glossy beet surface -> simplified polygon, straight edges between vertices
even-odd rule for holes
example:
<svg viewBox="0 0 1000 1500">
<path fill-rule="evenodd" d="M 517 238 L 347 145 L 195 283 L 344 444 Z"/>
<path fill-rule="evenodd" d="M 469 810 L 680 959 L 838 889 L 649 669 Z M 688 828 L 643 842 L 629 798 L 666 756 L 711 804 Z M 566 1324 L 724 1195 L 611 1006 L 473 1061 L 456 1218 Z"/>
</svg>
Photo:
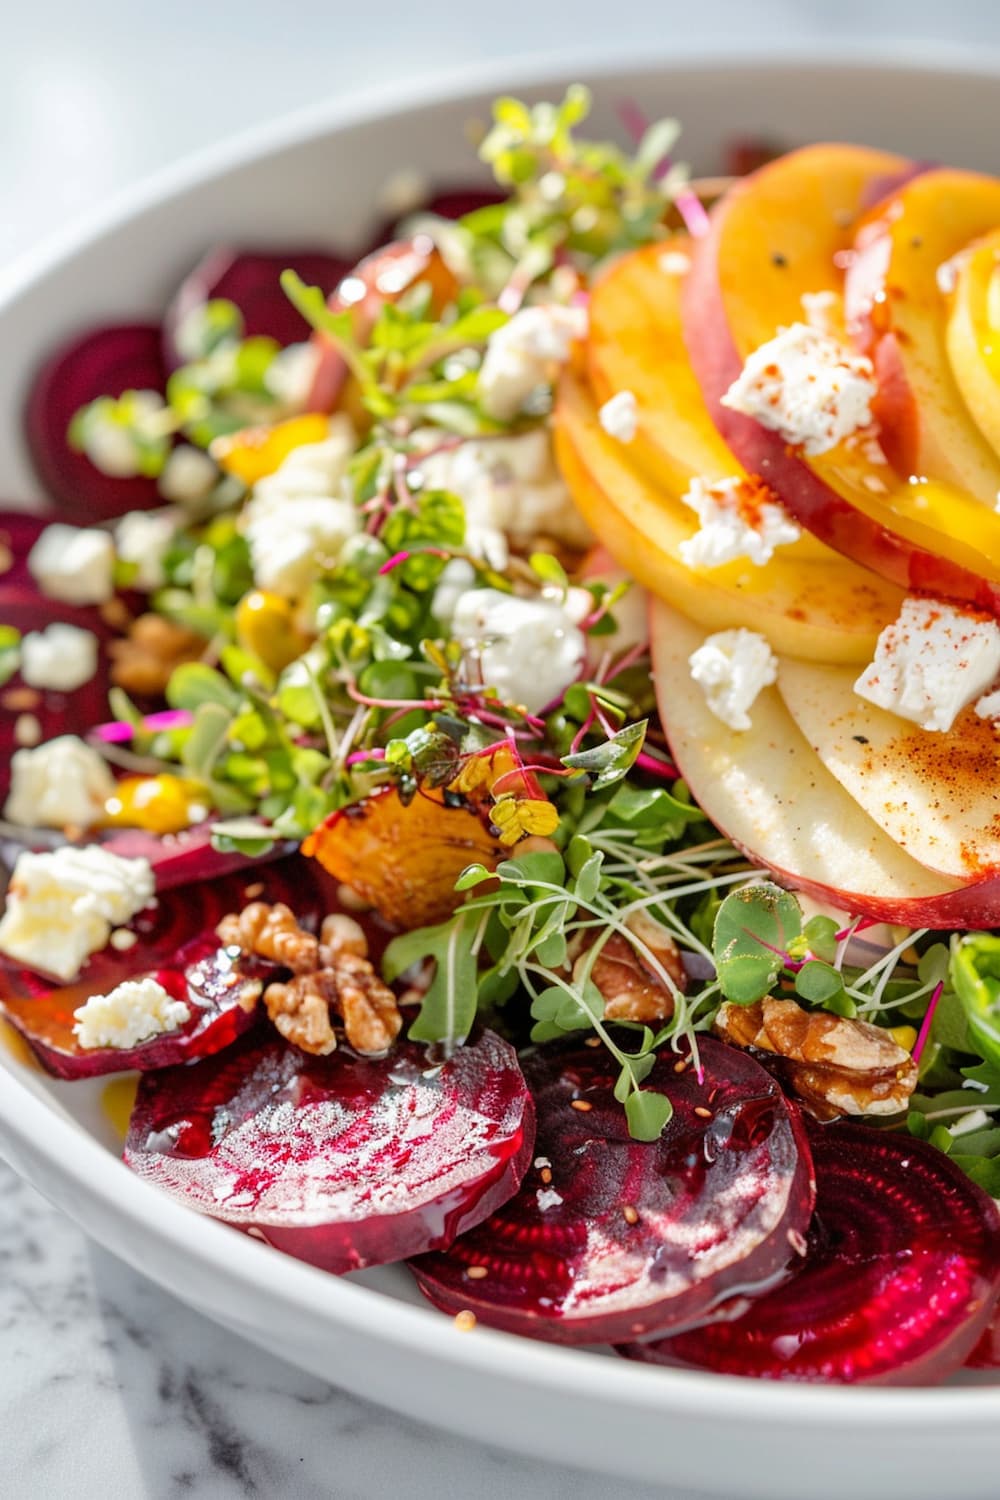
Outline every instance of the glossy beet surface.
<svg viewBox="0 0 1000 1500">
<path fill-rule="evenodd" d="M 131 1048 L 82 1048 L 73 1030 L 75 1009 L 86 1001 L 94 986 L 78 984 L 55 990 L 35 999 L 0 1002 L 0 1010 L 28 1042 L 45 1068 L 56 1076 L 76 1079 L 136 1069 L 143 1071 L 191 1061 L 224 1049 L 261 1019 L 256 1002 L 264 985 L 281 972 L 274 964 L 252 957 L 232 954 L 221 948 L 211 929 L 183 946 L 171 960 L 149 973 L 176 999 L 186 1002 L 191 1013 L 188 1021 L 174 1030 L 148 1039 Z"/>
<path fill-rule="evenodd" d="M 90 957 L 75 985 L 56 990 L 45 976 L 0 955 L 0 1010 L 31 1042 L 36 1038 L 52 1040 L 62 1034 L 57 1021 L 47 1019 L 49 1010 L 60 1015 L 83 1003 L 91 993 L 105 993 L 129 977 L 173 966 L 184 945 L 212 930 L 224 914 L 239 910 L 251 900 L 282 901 L 292 907 L 302 924 L 315 927 L 325 913 L 336 908 L 333 885 L 313 863 L 296 857 L 260 867 L 253 865 L 220 878 L 166 892 L 128 924 L 139 940 L 123 952 L 111 945 Z"/>
<path fill-rule="evenodd" d="M 60 347 L 40 370 L 30 390 L 26 412 L 27 439 L 34 466 L 60 520 L 87 524 L 160 503 L 155 480 L 141 477 L 117 478 L 100 473 L 85 456 L 69 448 L 66 435 L 71 418 L 80 407 L 102 395 L 118 396 L 127 389 L 163 391 L 165 376 L 160 347 L 160 330 L 157 325 L 127 324 L 99 328 Z"/>
<path fill-rule="evenodd" d="M 284 346 L 307 339 L 311 330 L 281 289 L 280 275 L 287 268 L 294 269 L 308 285 L 318 285 L 327 296 L 351 267 L 351 261 L 319 251 L 301 250 L 254 252 L 219 246 L 210 251 L 183 282 L 165 314 L 163 329 L 163 357 L 169 370 L 185 362 L 177 343 L 178 328 L 194 309 L 212 299 L 226 299 L 236 304 L 243 316 L 246 334 L 271 336 Z"/>
<path fill-rule="evenodd" d="M 196 1209 L 244 1228 L 254 1228 L 275 1247 L 336 1273 L 396 1260 L 450 1243 L 454 1236 L 479 1222 L 515 1192 L 530 1161 L 534 1136 L 532 1103 L 512 1047 L 487 1030 L 443 1065 L 433 1066 L 424 1048 L 406 1041 L 382 1060 L 361 1059 L 344 1047 L 325 1058 L 310 1057 L 270 1034 L 250 1037 L 223 1054 L 188 1068 L 143 1077 L 125 1146 L 125 1160 L 132 1169 Z"/>
<path fill-rule="evenodd" d="M 612 1097 L 616 1070 L 607 1052 L 582 1048 L 532 1053 L 524 1068 L 535 1098 L 538 1120 L 535 1166 L 517 1197 L 449 1251 L 415 1261 L 411 1267 L 428 1299 L 449 1313 L 469 1308 L 484 1324 L 564 1344 L 612 1341 L 689 1322 L 737 1287 L 758 1285 L 781 1273 L 793 1254 L 789 1244 L 808 1227 L 813 1201 L 809 1152 L 797 1114 L 769 1075 L 747 1055 L 709 1039 L 700 1041 L 705 1080 L 700 1084 L 692 1066 L 677 1074 L 670 1053 L 658 1062 L 647 1085 L 669 1094 L 675 1111 L 659 1140 L 651 1144 L 630 1140 L 622 1107 Z"/>
<path fill-rule="evenodd" d="M 792 1280 L 752 1302 L 742 1315 L 651 1344 L 629 1346 L 623 1353 L 645 1361 L 692 1365 L 722 1373 L 808 1382 L 920 1384 L 937 1382 L 962 1365 L 989 1320 L 1000 1290 L 1000 1217 L 993 1202 L 938 1150 L 915 1139 L 858 1125 L 842 1123 L 810 1130 L 817 1180 L 817 1210 L 802 1268 Z"/>
</svg>

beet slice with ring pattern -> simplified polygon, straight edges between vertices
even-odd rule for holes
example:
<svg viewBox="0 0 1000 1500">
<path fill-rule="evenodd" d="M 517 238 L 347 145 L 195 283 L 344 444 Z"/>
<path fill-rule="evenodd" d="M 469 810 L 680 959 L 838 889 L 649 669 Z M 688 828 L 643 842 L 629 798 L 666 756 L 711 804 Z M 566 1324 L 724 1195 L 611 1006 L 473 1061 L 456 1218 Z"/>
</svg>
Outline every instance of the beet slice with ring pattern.
<svg viewBox="0 0 1000 1500">
<path fill-rule="evenodd" d="M 758 1286 L 782 1274 L 810 1221 L 813 1203 L 811 1160 L 797 1108 L 784 1099 L 776 1082 L 752 1058 L 711 1039 L 699 1039 L 703 1081 L 691 1065 L 678 1074 L 674 1055 L 660 1056 L 647 1085 L 670 1096 L 674 1113 L 656 1143 L 630 1139 L 623 1110 L 612 1094 L 617 1068 L 607 1051 L 578 1047 L 532 1052 L 523 1061 L 538 1113 L 535 1169 L 515 1199 L 444 1254 L 427 1255 L 410 1266 L 428 1300 L 449 1313 L 469 1309 L 486 1325 L 560 1343 L 610 1342 L 692 1322 L 735 1289 Z"/>
<path fill-rule="evenodd" d="M 1000 1292 L 1000 1216 L 994 1203 L 938 1149 L 908 1136 L 848 1123 L 809 1128 L 817 1179 L 817 1210 L 803 1265 L 794 1279 L 753 1301 L 740 1315 L 660 1341 L 630 1345 L 621 1351 L 630 1358 L 777 1380 L 914 1385 L 936 1383 L 961 1366 L 986 1328 Z"/>
<path fill-rule="evenodd" d="M 515 1192 L 531 1159 L 534 1135 L 533 1105 L 512 1046 L 485 1030 L 443 1062 L 432 1063 L 425 1048 L 405 1040 L 383 1059 L 362 1059 L 345 1046 L 327 1057 L 311 1057 L 271 1035 L 251 1035 L 223 1054 L 185 1068 L 143 1075 L 123 1155 L 131 1169 L 197 1210 L 257 1233 L 277 1248 L 336 1274 L 393 1261 L 444 1245 L 489 1214 Z"/>
</svg>

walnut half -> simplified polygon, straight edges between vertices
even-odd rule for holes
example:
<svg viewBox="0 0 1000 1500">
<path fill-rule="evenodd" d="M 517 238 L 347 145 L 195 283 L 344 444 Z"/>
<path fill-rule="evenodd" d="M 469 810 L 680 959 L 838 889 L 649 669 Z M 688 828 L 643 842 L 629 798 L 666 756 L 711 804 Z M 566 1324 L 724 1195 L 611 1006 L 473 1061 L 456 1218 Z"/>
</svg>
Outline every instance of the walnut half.
<svg viewBox="0 0 1000 1500">
<path fill-rule="evenodd" d="M 904 1109 L 916 1085 L 918 1069 L 912 1057 L 883 1029 L 866 1022 L 825 1013 L 806 1011 L 793 1000 L 769 998 L 749 1006 L 723 1004 L 713 1025 L 717 1036 L 740 1047 L 754 1048 L 785 1059 L 787 1083 L 819 1119 L 831 1119 L 839 1115 L 895 1115 Z"/>
<path fill-rule="evenodd" d="M 591 970 L 591 978 L 604 999 L 606 1019 L 646 1022 L 668 1019 L 674 1011 L 674 990 L 667 985 L 647 955 L 651 956 L 679 990 L 683 990 L 686 978 L 680 953 L 669 931 L 643 911 L 637 911 L 626 920 L 625 926 L 642 947 L 642 951 L 622 933 L 614 932 L 605 942 Z M 593 933 L 582 933 L 583 942 L 572 957 L 574 980 L 579 980 L 593 942 Z"/>
</svg>

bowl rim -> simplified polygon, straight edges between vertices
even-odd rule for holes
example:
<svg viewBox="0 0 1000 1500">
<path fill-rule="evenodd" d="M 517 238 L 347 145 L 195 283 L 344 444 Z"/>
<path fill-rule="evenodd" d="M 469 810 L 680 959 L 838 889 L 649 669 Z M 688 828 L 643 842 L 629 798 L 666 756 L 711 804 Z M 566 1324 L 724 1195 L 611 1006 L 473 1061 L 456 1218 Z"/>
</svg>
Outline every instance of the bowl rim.
<svg viewBox="0 0 1000 1500">
<path fill-rule="evenodd" d="M 189 1209 L 133 1174 L 96 1139 L 23 1083 L 0 1051 L 0 1154 L 9 1139 L 100 1203 L 109 1221 L 124 1220 L 142 1236 L 154 1234 L 188 1260 L 216 1274 L 220 1268 L 273 1305 L 314 1320 L 327 1318 L 381 1344 L 441 1361 L 477 1374 L 618 1406 L 724 1420 L 770 1422 L 782 1417 L 830 1429 L 953 1425 L 958 1417 L 977 1424 L 1000 1414 L 1000 1385 L 925 1388 L 841 1387 L 772 1382 L 600 1358 L 588 1353 L 478 1327 L 475 1337 L 459 1336 L 452 1320 L 429 1307 L 407 1304 L 367 1286 L 321 1272 Z M 623 73 L 652 80 L 667 73 L 879 73 L 946 76 L 1000 83 L 1000 49 L 960 44 L 877 42 L 823 46 L 756 44 L 731 53 L 696 47 L 668 57 L 607 48 L 506 58 L 340 95 L 246 129 L 146 176 L 43 240 L 0 272 L 0 321 L 50 271 L 152 209 L 238 167 L 326 135 L 516 86 L 530 91 L 580 76 L 606 86 Z"/>
</svg>

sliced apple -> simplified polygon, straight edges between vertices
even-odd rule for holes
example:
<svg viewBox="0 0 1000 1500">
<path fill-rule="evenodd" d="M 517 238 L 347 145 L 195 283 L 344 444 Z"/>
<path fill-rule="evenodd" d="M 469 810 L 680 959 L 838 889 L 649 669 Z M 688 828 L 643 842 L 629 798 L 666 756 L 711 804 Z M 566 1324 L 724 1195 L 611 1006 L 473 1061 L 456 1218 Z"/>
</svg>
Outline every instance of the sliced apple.
<svg viewBox="0 0 1000 1500">
<path fill-rule="evenodd" d="M 731 731 L 712 714 L 690 676 L 688 658 L 704 639 L 698 627 L 660 601 L 651 606 L 651 642 L 659 713 L 674 757 L 691 791 L 712 822 L 755 862 L 767 869 L 782 883 L 851 914 L 904 925 L 940 929 L 992 926 L 1000 922 L 1000 879 L 991 876 L 963 885 L 925 868 L 888 837 L 827 770 L 794 723 L 776 688 L 765 689 L 752 707 L 752 729 L 742 733 Z"/>
<path fill-rule="evenodd" d="M 577 377 L 568 373 L 559 384 L 555 422 L 557 459 L 576 502 L 589 525 L 627 573 L 651 592 L 666 598 L 709 631 L 746 626 L 763 632 L 777 651 L 818 661 L 862 663 L 870 659 L 878 633 L 899 610 L 899 592 L 874 576 L 828 551 L 824 562 L 799 553 L 800 543 L 780 550 L 765 567 L 739 561 L 713 570 L 693 570 L 682 560 L 679 548 L 696 530 L 695 516 L 683 502 L 656 486 L 628 460 L 629 448 L 602 431 L 593 399 Z"/>
<path fill-rule="evenodd" d="M 946 305 L 938 280 L 938 269 L 973 241 L 1000 225 L 1000 179 L 970 172 L 942 169 L 919 174 L 871 210 L 858 225 L 853 258 L 845 277 L 845 307 L 848 325 L 860 346 L 872 355 L 887 390 L 880 418 L 888 428 L 900 421 L 912 438 L 912 451 L 905 456 L 908 473 L 931 476 L 965 490 L 992 508 L 1000 488 L 1000 458 L 972 420 L 951 370 L 946 343 Z"/>
<path fill-rule="evenodd" d="M 850 250 L 852 227 L 876 184 L 906 166 L 897 158 L 851 145 L 810 147 L 780 159 L 734 187 L 712 210 L 709 232 L 696 244 L 681 298 L 688 354 L 715 425 L 747 470 L 760 474 L 797 518 L 824 542 L 905 588 L 950 597 L 988 609 L 1000 609 L 1000 520 L 969 494 L 935 479 L 915 484 L 900 481 L 889 466 L 872 462 L 866 445 L 848 442 L 820 457 L 804 460 L 780 435 L 721 405 L 721 398 L 738 375 L 748 354 L 802 315 L 802 293 L 839 287 L 838 261 Z"/>
<path fill-rule="evenodd" d="M 785 660 L 779 672 L 779 690 L 788 711 L 829 772 L 884 832 L 917 861 L 946 875 L 966 880 L 1000 868 L 1000 744 L 991 725 L 968 708 L 948 734 L 927 732 L 863 700 L 854 691 L 855 673 L 850 669 L 816 666 Z"/>
<path fill-rule="evenodd" d="M 946 343 L 952 373 L 970 413 L 986 440 L 995 451 L 1000 452 L 1000 233 L 999 229 L 959 254 L 951 268 L 954 280 L 946 331 Z"/>
</svg>

